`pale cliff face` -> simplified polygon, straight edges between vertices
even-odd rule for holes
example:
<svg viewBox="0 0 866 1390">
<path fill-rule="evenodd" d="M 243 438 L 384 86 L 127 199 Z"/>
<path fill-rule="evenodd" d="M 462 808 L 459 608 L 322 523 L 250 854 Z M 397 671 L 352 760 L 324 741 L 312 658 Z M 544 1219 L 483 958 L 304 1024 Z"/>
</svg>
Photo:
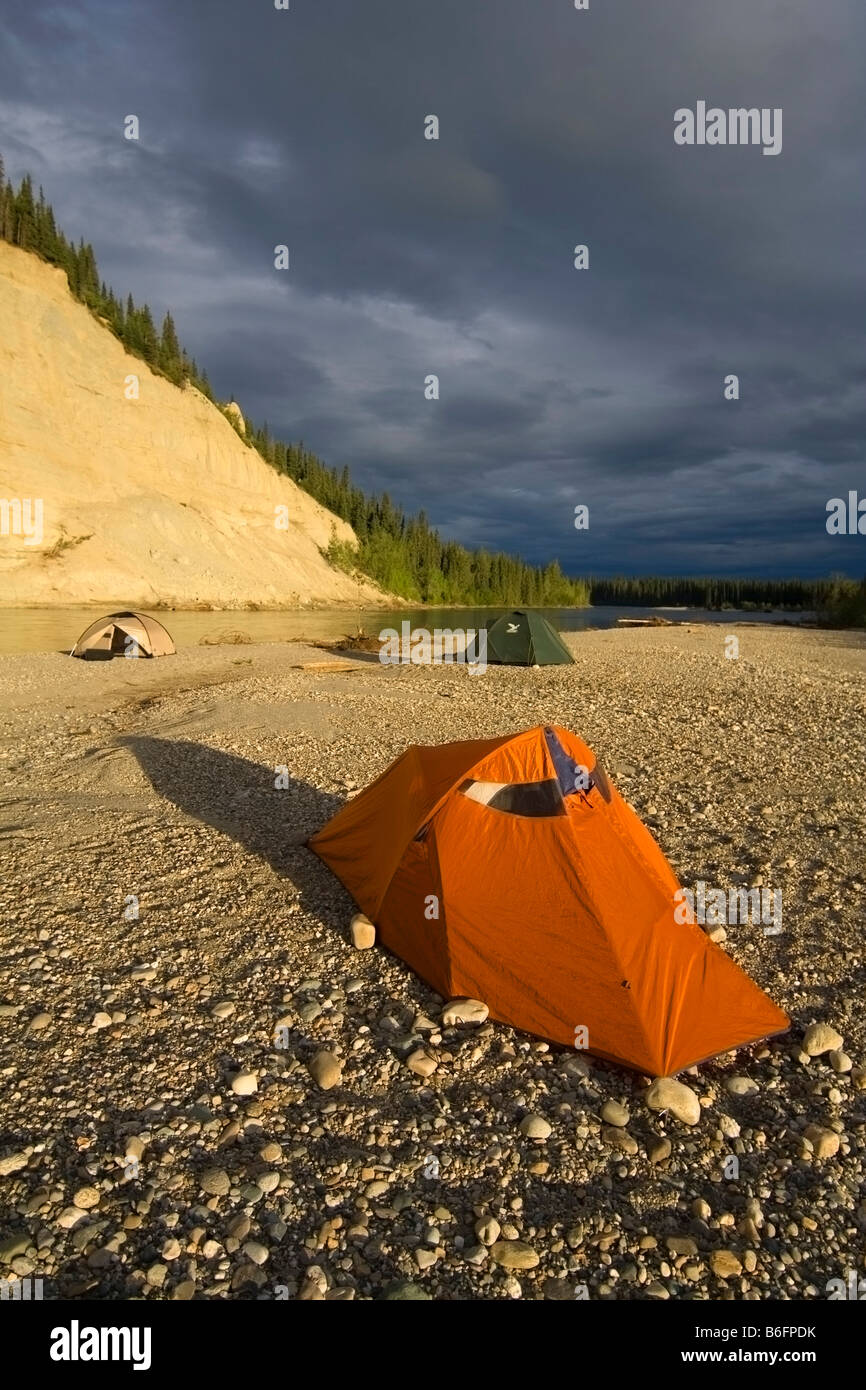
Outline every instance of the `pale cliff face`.
<svg viewBox="0 0 866 1390">
<path fill-rule="evenodd" d="M 0 241 L 0 498 L 12 504 L 0 517 L 0 604 L 7 606 L 100 603 L 134 606 L 211 604 L 221 607 L 357 601 L 358 582 L 330 567 L 319 553 L 335 525 L 338 539 L 354 540 L 352 529 L 271 468 L 243 442 L 222 413 L 193 388 L 180 389 L 154 374 L 69 294 L 64 273 Z M 364 601 L 383 600 L 378 589 L 364 585 Z M 127 399 L 132 375 L 138 378 L 139 399 Z"/>
</svg>

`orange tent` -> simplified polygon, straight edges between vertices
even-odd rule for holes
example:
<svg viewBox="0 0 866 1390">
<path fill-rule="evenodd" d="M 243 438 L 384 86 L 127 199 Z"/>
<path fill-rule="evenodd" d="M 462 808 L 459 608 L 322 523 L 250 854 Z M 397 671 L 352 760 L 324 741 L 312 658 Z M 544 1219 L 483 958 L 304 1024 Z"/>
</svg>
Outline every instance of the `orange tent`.
<svg viewBox="0 0 866 1390">
<path fill-rule="evenodd" d="M 506 737 L 409 748 L 381 777 L 342 809 L 308 842 L 376 925 L 378 940 L 402 958 L 444 998 L 470 996 L 487 1002 L 492 1018 L 554 1042 L 575 1047 L 651 1075 L 670 1075 L 714 1055 L 786 1030 L 790 1020 L 718 946 L 676 906 L 678 880 L 651 834 L 606 778 L 587 744 L 561 728 L 547 726 Z"/>
</svg>

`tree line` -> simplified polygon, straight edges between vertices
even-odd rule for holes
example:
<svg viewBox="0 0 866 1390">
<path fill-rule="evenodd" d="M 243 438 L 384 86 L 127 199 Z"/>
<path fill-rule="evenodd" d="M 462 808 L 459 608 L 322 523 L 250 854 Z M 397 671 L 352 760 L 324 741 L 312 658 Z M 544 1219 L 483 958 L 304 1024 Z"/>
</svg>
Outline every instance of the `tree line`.
<svg viewBox="0 0 866 1390">
<path fill-rule="evenodd" d="M 92 245 L 81 240 L 75 245 L 57 226 L 53 209 L 46 201 L 41 186 L 35 196 L 30 175 L 23 176 L 17 191 L 6 178 L 3 159 L 0 155 L 0 238 L 34 254 L 65 271 L 71 293 L 111 329 L 130 353 L 142 359 L 152 368 L 178 385 L 189 381 L 213 401 L 214 397 L 207 376 L 180 346 L 171 313 L 166 313 L 158 331 L 148 304 L 136 305 L 131 294 L 121 300 L 100 278 Z"/>
<path fill-rule="evenodd" d="M 332 536 L 325 555 L 334 565 L 369 577 L 389 592 L 419 603 L 559 607 L 605 604 L 755 609 L 771 607 L 819 610 L 827 621 L 864 624 L 866 585 L 843 579 L 814 583 L 798 580 L 654 577 L 573 578 L 564 574 L 557 560 L 540 568 L 510 554 L 470 548 L 442 538 L 423 512 L 408 516 L 386 493 L 369 495 L 353 484 L 348 469 L 330 468 L 305 447 L 273 438 L 267 425 L 248 424 L 243 438 L 278 472 L 290 478 L 321 504 L 352 526 L 358 539 L 357 548 Z M 177 385 L 191 384 L 215 401 L 207 376 L 180 345 L 171 312 L 166 313 L 158 330 L 148 304 L 136 305 L 131 295 L 120 299 L 100 277 L 92 244 L 69 240 L 59 228 L 41 187 L 35 195 L 30 175 L 24 175 L 17 189 L 7 179 L 0 155 L 0 237 L 64 270 L 72 293 L 114 333 L 128 351 Z"/>
<path fill-rule="evenodd" d="M 783 580 L 728 577 L 710 577 L 615 576 L 590 580 L 592 603 L 643 606 L 682 606 L 712 609 L 811 609 L 815 604 L 816 588 L 815 582 L 796 579 Z"/>
</svg>

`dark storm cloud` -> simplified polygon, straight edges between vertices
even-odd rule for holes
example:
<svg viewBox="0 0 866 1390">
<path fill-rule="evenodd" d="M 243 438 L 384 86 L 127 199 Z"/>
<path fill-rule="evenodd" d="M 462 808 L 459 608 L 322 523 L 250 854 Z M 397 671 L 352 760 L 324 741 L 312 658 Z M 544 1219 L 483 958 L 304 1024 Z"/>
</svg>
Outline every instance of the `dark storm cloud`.
<svg viewBox="0 0 866 1390">
<path fill-rule="evenodd" d="M 861 77 L 866 15 L 858 0 L 731 0 L 728 4 L 599 2 L 579 13 L 565 0 L 329 0 L 295 0 L 287 13 L 264 1 L 77 0 L 6 17 L 0 54 L 0 144 L 15 175 L 30 167 L 70 232 L 93 240 L 105 277 L 161 310 L 171 304 L 184 339 L 223 396 L 234 393 L 247 413 L 414 509 L 422 505 L 445 533 L 469 543 L 503 546 L 544 562 L 556 554 L 568 570 L 863 571 L 863 541 L 826 536 L 825 501 L 856 486 L 865 491 L 863 369 L 866 91 Z M 783 153 L 767 158 L 758 147 L 686 148 L 673 144 L 673 112 L 702 98 L 711 105 L 783 108 Z M 285 241 L 292 253 L 289 274 L 273 271 L 273 247 Z M 140 144 L 120 138 L 126 113 L 141 118 Z M 572 269 L 574 244 L 590 245 L 590 271 Z M 590 505 L 590 531 L 573 530 L 574 505 Z M 440 141 L 423 140 L 423 118 L 440 117 Z M 740 376 L 740 401 L 723 400 L 723 379 Z M 439 376 L 441 400 L 424 400 L 424 379 Z"/>
</svg>

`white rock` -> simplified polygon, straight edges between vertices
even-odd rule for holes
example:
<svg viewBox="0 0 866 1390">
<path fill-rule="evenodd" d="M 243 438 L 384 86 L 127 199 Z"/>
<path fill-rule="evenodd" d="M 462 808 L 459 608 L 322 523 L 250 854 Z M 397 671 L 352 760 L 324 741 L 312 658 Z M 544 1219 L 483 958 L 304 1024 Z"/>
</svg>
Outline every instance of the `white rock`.
<svg viewBox="0 0 866 1390">
<path fill-rule="evenodd" d="M 92 1020 L 92 1027 L 97 1031 L 112 1025 L 112 1018 L 108 1013 L 100 1011 L 95 1014 Z"/>
<path fill-rule="evenodd" d="M 805 1130 L 804 1137 L 811 1144 L 815 1157 L 820 1159 L 834 1156 L 838 1153 L 840 1145 L 840 1138 L 837 1133 L 824 1127 L 813 1124 Z"/>
<path fill-rule="evenodd" d="M 6 1176 L 27 1166 L 28 1158 L 26 1154 L 20 1152 L 12 1154 L 0 1159 L 0 1176 Z"/>
<path fill-rule="evenodd" d="M 374 946 L 376 938 L 376 930 L 374 925 L 364 913 L 358 913 L 351 919 L 350 932 L 353 946 L 357 949 L 368 949 Z"/>
<path fill-rule="evenodd" d="M 474 1230 L 476 1236 L 483 1246 L 488 1247 L 496 1243 L 501 1233 L 500 1223 L 494 1216 L 480 1217 L 475 1223 Z"/>
<path fill-rule="evenodd" d="M 813 1023 L 807 1029 L 803 1041 L 803 1049 L 808 1055 L 813 1057 L 841 1049 L 843 1045 L 843 1039 L 839 1033 L 829 1025 L 825 1023 Z"/>
<path fill-rule="evenodd" d="M 148 983 L 156 979 L 157 971 L 155 967 L 145 964 L 133 966 L 130 972 L 130 978 L 137 981 Z"/>
<path fill-rule="evenodd" d="M 601 1117 L 608 1124 L 618 1127 L 623 1127 L 628 1124 L 630 1116 L 626 1106 L 615 1100 L 609 1099 L 602 1108 Z"/>
<path fill-rule="evenodd" d="M 487 1005 L 475 999 L 467 998 L 458 998 L 449 1002 L 444 1009 L 442 1015 L 442 1021 L 445 1026 L 470 1023 L 484 1023 L 489 1015 L 489 1009 Z"/>
<path fill-rule="evenodd" d="M 734 1076 L 727 1079 L 725 1083 L 725 1088 L 729 1094 L 736 1096 L 748 1096 L 756 1094 L 759 1090 L 758 1086 L 754 1081 L 749 1078 L 741 1076 Z"/>
<path fill-rule="evenodd" d="M 645 1100 L 649 1109 L 657 1112 L 668 1111 L 683 1123 L 694 1125 L 699 1122 L 701 1115 L 701 1108 L 698 1096 L 691 1088 L 673 1078 L 665 1077 L 654 1080 L 645 1094 Z"/>
<path fill-rule="evenodd" d="M 552 1128 L 548 1121 L 538 1114 L 528 1114 L 521 1121 L 519 1127 L 522 1134 L 531 1139 L 544 1140 L 550 1136 Z"/>
<path fill-rule="evenodd" d="M 267 1248 L 259 1242 L 254 1240 L 249 1240 L 243 1246 L 243 1251 L 252 1262 L 260 1266 L 267 1262 L 269 1256 L 269 1252 Z"/>
<path fill-rule="evenodd" d="M 829 1057 L 830 1064 L 835 1072 L 839 1074 L 844 1074 L 848 1073 L 852 1070 L 853 1064 L 852 1059 L 839 1048 L 830 1052 Z"/>
<path fill-rule="evenodd" d="M 406 1060 L 406 1066 L 414 1073 L 422 1077 L 428 1077 L 434 1073 L 438 1066 L 438 1062 L 434 1054 L 426 1048 L 416 1048 Z"/>
<path fill-rule="evenodd" d="M 256 1093 L 258 1085 L 256 1074 L 249 1072 L 241 1072 L 233 1077 L 231 1083 L 231 1088 L 234 1094 L 244 1096 L 250 1095 Z"/>
<path fill-rule="evenodd" d="M 61 1211 L 57 1218 L 57 1225 L 64 1229 L 70 1229 L 85 1218 L 86 1214 L 85 1210 L 74 1206 L 70 1206 Z"/>
</svg>

